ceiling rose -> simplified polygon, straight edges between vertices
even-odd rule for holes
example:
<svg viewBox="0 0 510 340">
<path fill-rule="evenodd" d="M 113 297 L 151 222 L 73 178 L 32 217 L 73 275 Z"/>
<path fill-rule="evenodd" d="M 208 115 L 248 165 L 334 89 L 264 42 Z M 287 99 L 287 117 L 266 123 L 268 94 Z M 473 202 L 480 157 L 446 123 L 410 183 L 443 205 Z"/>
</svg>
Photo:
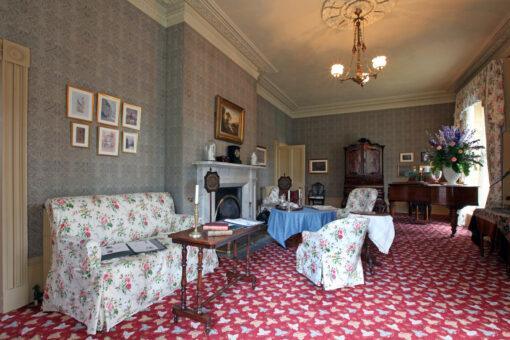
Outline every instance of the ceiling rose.
<svg viewBox="0 0 510 340">
<path fill-rule="evenodd" d="M 338 30 L 342 30 L 351 29 L 353 20 L 356 16 L 355 12 L 358 9 L 362 10 L 364 22 L 367 25 L 375 22 L 382 18 L 385 14 L 389 13 L 398 0 L 325 0 L 322 9 L 322 18 L 325 23 L 332 28 Z"/>
</svg>

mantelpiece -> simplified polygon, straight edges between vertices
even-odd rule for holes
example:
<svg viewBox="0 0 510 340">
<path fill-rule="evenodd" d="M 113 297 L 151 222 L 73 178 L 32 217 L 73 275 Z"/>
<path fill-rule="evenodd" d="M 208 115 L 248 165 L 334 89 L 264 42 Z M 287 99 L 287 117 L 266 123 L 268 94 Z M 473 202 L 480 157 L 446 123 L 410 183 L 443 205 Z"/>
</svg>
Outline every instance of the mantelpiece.
<svg viewBox="0 0 510 340">
<path fill-rule="evenodd" d="M 241 188 L 241 209 L 243 218 L 255 219 L 256 215 L 256 199 L 257 177 L 257 170 L 266 168 L 260 166 L 228 163 L 213 161 L 198 161 L 193 163 L 197 169 L 197 183 L 199 186 L 199 215 L 205 223 L 209 221 L 210 204 L 209 195 L 204 187 L 204 177 L 209 170 L 216 171 L 220 178 L 220 187 L 237 187 Z M 212 218 L 214 221 L 215 207 L 215 194 L 213 191 L 212 196 Z"/>
</svg>

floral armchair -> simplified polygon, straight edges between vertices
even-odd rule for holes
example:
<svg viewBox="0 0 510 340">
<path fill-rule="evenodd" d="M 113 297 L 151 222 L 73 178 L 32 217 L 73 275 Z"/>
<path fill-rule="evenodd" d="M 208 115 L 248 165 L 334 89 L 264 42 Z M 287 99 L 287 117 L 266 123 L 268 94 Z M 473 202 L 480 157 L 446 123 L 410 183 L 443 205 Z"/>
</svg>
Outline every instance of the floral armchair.
<svg viewBox="0 0 510 340">
<path fill-rule="evenodd" d="M 329 223 L 316 232 L 303 231 L 302 236 L 303 241 L 299 246 L 296 253 L 297 261 L 297 271 L 305 276 L 317 286 L 323 286 L 324 290 L 331 290 L 346 287 L 350 287 L 364 283 L 363 269 L 361 258 L 361 251 L 367 230 L 369 221 L 368 218 L 358 217 L 336 220 Z"/>
<path fill-rule="evenodd" d="M 85 324 L 89 334 L 94 334 L 98 331 L 107 331 L 120 322 L 141 310 L 162 299 L 180 287 L 182 272 L 181 245 L 173 244 L 166 234 L 190 228 L 194 225 L 194 217 L 175 214 L 173 200 L 169 193 L 138 193 L 121 195 L 72 197 L 49 199 L 45 205 L 49 218 L 52 243 L 51 268 L 48 274 L 44 294 L 43 310 L 64 313 Z M 101 246 L 151 238 L 156 238 L 168 248 L 161 251 L 117 258 L 101 261 Z M 188 246 L 187 261 L 187 281 L 197 279 L 197 248 Z M 203 273 L 211 273 L 218 265 L 218 259 L 214 250 L 204 250 Z"/>
<path fill-rule="evenodd" d="M 337 219 L 346 218 L 350 212 L 370 212 L 373 210 L 378 194 L 377 190 L 374 188 L 356 188 L 350 192 L 345 208 L 337 210 Z"/>
</svg>

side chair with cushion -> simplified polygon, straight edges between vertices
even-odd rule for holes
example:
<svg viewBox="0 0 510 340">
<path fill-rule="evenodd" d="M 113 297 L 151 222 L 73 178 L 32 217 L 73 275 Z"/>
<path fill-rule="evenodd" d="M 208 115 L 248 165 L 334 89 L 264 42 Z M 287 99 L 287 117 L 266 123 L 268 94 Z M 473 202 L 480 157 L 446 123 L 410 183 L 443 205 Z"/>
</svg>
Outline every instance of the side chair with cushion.
<svg viewBox="0 0 510 340">
<path fill-rule="evenodd" d="M 316 204 L 324 205 L 325 197 L 325 188 L 323 184 L 319 182 L 315 183 L 311 186 L 311 189 L 308 194 L 308 202 L 313 205 Z"/>
<path fill-rule="evenodd" d="M 354 217 L 334 221 L 329 223 L 316 232 L 303 231 L 302 236 L 303 241 L 299 246 L 296 253 L 297 263 L 297 271 L 305 276 L 317 286 L 323 286 L 324 290 L 331 290 L 346 287 L 350 287 L 364 283 L 363 269 L 361 258 L 361 251 L 368 227 L 369 221 L 367 218 L 359 217 Z"/>
<path fill-rule="evenodd" d="M 346 218 L 350 212 L 371 212 L 373 209 L 377 199 L 378 194 L 377 189 L 371 188 L 356 188 L 350 192 L 345 208 L 337 210 L 337 218 Z"/>
</svg>

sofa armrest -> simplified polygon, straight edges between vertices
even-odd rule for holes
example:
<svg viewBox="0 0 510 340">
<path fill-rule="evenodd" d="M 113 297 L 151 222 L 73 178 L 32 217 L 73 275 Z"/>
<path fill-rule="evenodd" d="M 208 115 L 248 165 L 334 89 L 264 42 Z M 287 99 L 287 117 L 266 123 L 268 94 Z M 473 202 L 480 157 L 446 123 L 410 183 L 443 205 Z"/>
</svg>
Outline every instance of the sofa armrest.
<svg viewBox="0 0 510 340">
<path fill-rule="evenodd" d="M 194 220 L 194 216 L 190 215 L 176 214 L 172 214 L 171 217 L 171 223 L 170 232 L 176 232 L 188 229 L 193 228 L 195 224 Z"/>
<path fill-rule="evenodd" d="M 70 268 L 80 268 L 83 274 L 89 273 L 95 269 L 100 267 L 101 259 L 101 251 L 99 243 L 94 240 L 88 240 L 69 237 L 61 238 L 55 238 L 54 245 L 54 256 L 56 253 L 56 258 L 53 259 L 53 263 L 57 265 L 57 267 Z"/>
</svg>

